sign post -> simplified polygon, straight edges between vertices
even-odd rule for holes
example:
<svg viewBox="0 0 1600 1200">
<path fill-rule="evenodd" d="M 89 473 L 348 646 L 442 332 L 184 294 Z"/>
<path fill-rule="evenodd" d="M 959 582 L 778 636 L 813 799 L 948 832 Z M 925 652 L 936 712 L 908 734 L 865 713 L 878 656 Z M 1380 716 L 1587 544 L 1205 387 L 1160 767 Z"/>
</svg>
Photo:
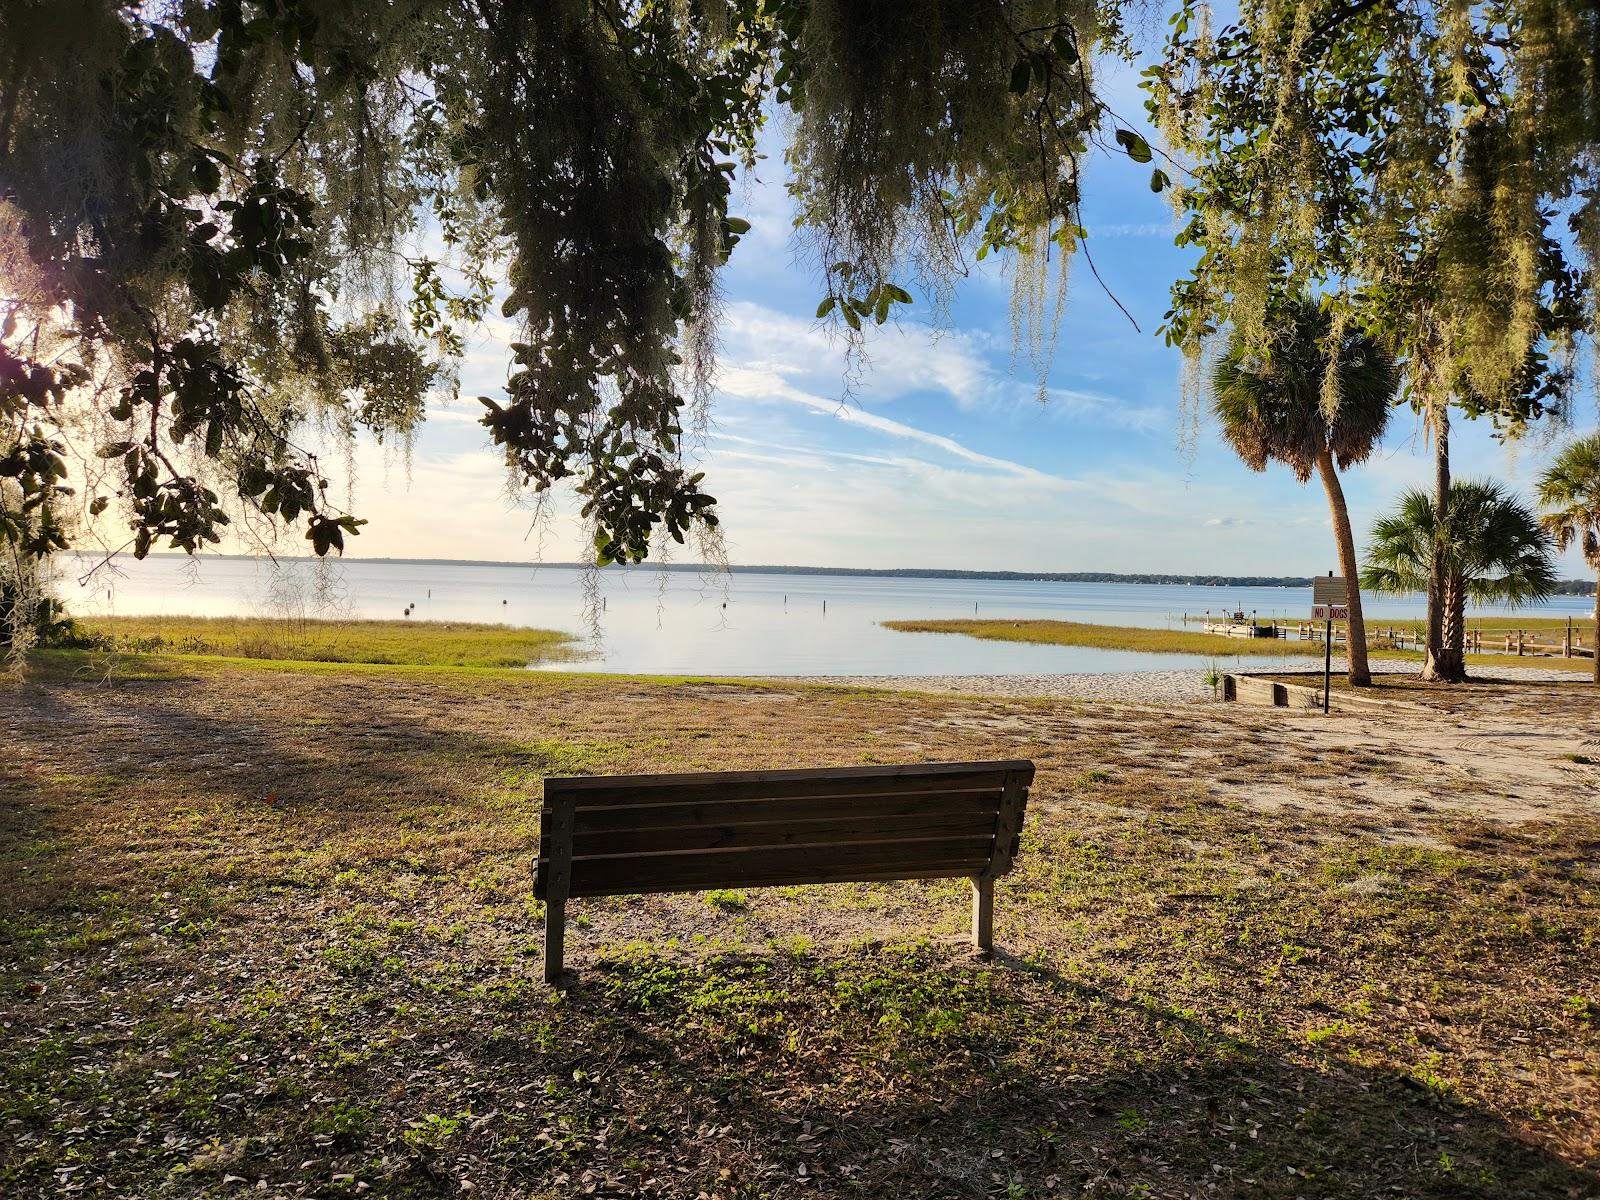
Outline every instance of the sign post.
<svg viewBox="0 0 1600 1200">
<path fill-rule="evenodd" d="M 1327 577 L 1313 578 L 1313 620 L 1322 619 L 1325 623 L 1325 655 L 1323 708 L 1326 715 L 1330 710 L 1332 633 L 1332 624 L 1335 619 L 1349 619 L 1347 579 L 1333 575 L 1331 570 Z"/>
</svg>

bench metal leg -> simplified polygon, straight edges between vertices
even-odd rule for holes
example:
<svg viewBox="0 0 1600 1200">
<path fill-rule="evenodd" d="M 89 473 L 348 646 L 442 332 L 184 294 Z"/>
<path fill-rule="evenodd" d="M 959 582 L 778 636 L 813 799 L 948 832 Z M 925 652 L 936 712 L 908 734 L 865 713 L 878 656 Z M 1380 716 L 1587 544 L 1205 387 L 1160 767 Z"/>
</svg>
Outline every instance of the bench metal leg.
<svg viewBox="0 0 1600 1200">
<path fill-rule="evenodd" d="M 972 880 L 973 895 L 972 912 L 972 941 L 975 948 L 986 954 L 993 951 L 993 877 L 981 876 Z"/>
<path fill-rule="evenodd" d="M 552 986 L 558 985 L 564 968 L 565 901 L 552 898 L 546 902 L 545 953 L 544 979 L 546 983 Z"/>
</svg>

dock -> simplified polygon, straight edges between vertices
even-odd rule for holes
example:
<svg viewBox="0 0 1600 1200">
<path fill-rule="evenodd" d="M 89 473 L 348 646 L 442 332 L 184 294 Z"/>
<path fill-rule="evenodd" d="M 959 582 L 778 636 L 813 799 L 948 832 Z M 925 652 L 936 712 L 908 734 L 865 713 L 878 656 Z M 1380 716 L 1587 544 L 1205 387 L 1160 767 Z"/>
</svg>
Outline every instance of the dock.
<svg viewBox="0 0 1600 1200">
<path fill-rule="evenodd" d="M 1554 638 L 1551 630 L 1531 631 L 1523 628 L 1469 629 L 1464 638 L 1464 651 L 1476 654 L 1501 654 L 1522 657 L 1594 658 L 1597 652 L 1592 640 L 1586 645 L 1583 633 L 1569 620 L 1567 628 Z M 1184 625 L 1197 624 L 1208 634 L 1238 638 L 1286 639 L 1322 642 L 1328 638 L 1324 622 L 1292 621 L 1274 617 L 1263 620 L 1237 612 L 1232 614 L 1180 614 Z M 1368 647 L 1422 652 L 1425 643 L 1422 629 L 1372 622 L 1368 624 Z M 1349 638 L 1343 622 L 1333 622 L 1332 640 L 1335 645 L 1346 644 Z"/>
</svg>

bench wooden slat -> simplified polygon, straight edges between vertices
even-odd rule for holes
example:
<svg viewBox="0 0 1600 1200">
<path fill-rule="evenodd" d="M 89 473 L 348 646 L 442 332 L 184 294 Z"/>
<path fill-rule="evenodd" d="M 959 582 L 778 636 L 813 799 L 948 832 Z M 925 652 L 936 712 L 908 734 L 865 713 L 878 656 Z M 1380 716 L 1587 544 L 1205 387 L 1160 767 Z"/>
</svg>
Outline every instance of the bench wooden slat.
<svg viewBox="0 0 1600 1200">
<path fill-rule="evenodd" d="M 959 837 L 910 842 L 748 849 L 572 860 L 569 895 L 576 897 L 641 892 L 708 890 L 712 888 L 774 886 L 773 880 L 807 879 L 818 883 L 847 880 L 863 873 L 900 875 L 915 872 L 953 876 L 981 872 L 990 862 L 993 837 Z"/>
<path fill-rule="evenodd" d="M 777 875 L 742 881 L 736 884 L 718 885 L 745 889 L 831 885 L 835 884 L 946 880 L 978 877 L 969 870 L 927 869 L 904 867 L 879 871 L 842 869 L 824 876 L 810 870 L 790 875 Z M 583 893 L 582 898 L 600 898 L 608 896 L 677 894 L 712 890 L 703 884 L 678 886 L 669 884 L 643 891 L 631 886 L 618 886 L 615 890 Z"/>
<path fill-rule="evenodd" d="M 963 814 L 996 814 L 1002 789 L 987 792 L 960 792 L 952 795 L 919 793 L 883 796 L 721 801 L 575 810 L 575 830 L 580 834 L 630 830 L 669 829 L 709 825 L 725 826 L 761 823 L 858 818 L 888 820 L 924 814 L 931 819 Z"/>
<path fill-rule="evenodd" d="M 994 837 L 997 823 L 993 812 L 963 811 L 947 815 L 913 813 L 890 816 L 871 815 L 735 824 L 699 824 L 670 828 L 615 830 L 584 830 L 581 820 L 573 842 L 574 859 L 609 855 L 772 846 L 891 842 L 915 838 L 959 836 Z M 548 859 L 552 846 L 549 837 L 541 838 L 540 856 Z"/>
<path fill-rule="evenodd" d="M 909 776 L 917 779 L 938 778 L 973 773 L 996 775 L 1011 771 L 1025 771 L 1031 779 L 1034 765 L 1028 760 L 992 760 L 988 761 L 896 764 L 791 769 L 625 775 L 552 777 L 545 781 L 546 789 L 577 792 L 603 791 L 625 786 L 627 790 L 640 791 L 658 787 L 679 787 L 706 784 L 754 783 L 775 792 L 781 785 L 809 780 L 845 782 L 894 780 Z"/>
<path fill-rule="evenodd" d="M 571 796 L 578 809 L 619 806 L 638 807 L 689 802 L 711 802 L 747 799 L 783 799 L 885 796 L 966 792 L 997 794 L 1007 773 L 990 769 L 965 768 L 933 777 L 913 776 L 874 776 L 859 780 L 836 774 L 798 776 L 779 780 L 741 779 L 719 780 L 713 777 L 693 777 L 674 786 L 655 781 L 638 788 L 630 780 L 658 778 L 634 776 L 604 777 L 605 785 L 577 788 L 570 785 L 593 782 L 587 778 L 546 781 L 546 795 Z"/>
</svg>

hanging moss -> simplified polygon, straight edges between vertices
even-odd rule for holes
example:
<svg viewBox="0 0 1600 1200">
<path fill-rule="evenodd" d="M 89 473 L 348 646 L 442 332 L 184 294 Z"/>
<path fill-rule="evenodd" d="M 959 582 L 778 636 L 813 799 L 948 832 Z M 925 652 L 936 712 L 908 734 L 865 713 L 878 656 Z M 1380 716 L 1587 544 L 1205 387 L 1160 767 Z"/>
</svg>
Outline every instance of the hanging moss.
<svg viewBox="0 0 1600 1200">
<path fill-rule="evenodd" d="M 1267 354 L 1284 299 L 1306 289 L 1324 292 L 1326 306 L 1373 329 L 1406 363 L 1413 398 L 1430 410 L 1454 400 L 1472 414 L 1487 413 L 1511 433 L 1544 413 L 1562 410 L 1572 381 L 1571 354 L 1578 335 L 1595 327 L 1596 136 L 1600 131 L 1600 18 L 1595 5 L 1554 0 L 1506 0 L 1486 5 L 1450 0 L 1355 6 L 1340 0 L 1245 0 L 1234 23 L 1213 36 L 1206 4 L 1186 3 L 1174 24 L 1164 65 L 1150 78 L 1151 112 L 1192 171 L 1174 198 L 1186 220 L 1182 241 L 1203 250 L 1196 271 L 1177 285 L 1166 335 L 1192 355 L 1223 330 Z"/>
<path fill-rule="evenodd" d="M 789 157 L 802 229 L 828 284 L 824 315 L 836 315 L 857 335 L 863 320 L 880 321 L 910 297 L 898 283 L 915 282 L 940 311 L 973 261 L 999 251 L 1010 256 L 1016 333 L 1042 377 L 1065 286 L 1065 262 L 1079 243 L 1080 160 L 1104 118 L 1093 92 L 1088 60 L 1101 32 L 1093 2 L 1004 4 L 983 0 L 812 0 L 795 45 L 785 47 L 787 91 L 796 113 Z M 1059 272 L 1053 298 L 1045 280 L 1054 266 Z"/>
<path fill-rule="evenodd" d="M 13 0 L 0 6 L 0 234 L 8 319 L 3 343 L 20 367 L 0 388 L 0 436 L 19 486 L 17 502 L 0 496 L 0 532 L 12 545 L 44 546 L 37 496 L 89 518 L 115 503 L 135 555 L 164 544 L 195 552 L 233 529 L 300 528 L 318 554 L 340 550 L 362 523 L 333 500 L 340 489 L 302 443 L 308 429 L 350 439 L 364 429 L 403 446 L 424 416 L 430 391 L 454 389 L 454 363 L 501 281 L 516 331 L 504 394 L 485 398 L 485 422 L 518 488 L 540 496 L 564 480 L 580 493 L 599 561 L 634 560 L 699 534 L 701 554 L 718 554 L 716 509 L 692 453 L 714 386 L 719 269 L 750 226 L 730 210 L 730 183 L 772 112 L 785 112 L 792 195 L 824 292 L 818 315 L 856 338 L 922 291 L 938 313 L 975 260 L 1000 254 L 1014 283 L 1014 329 L 1042 385 L 1066 293 L 1066 259 L 1081 248 L 1080 160 L 1100 139 L 1140 163 L 1151 159 L 1142 137 L 1114 127 L 1093 92 L 1089 63 L 1098 47 L 1127 48 L 1116 0 L 416 0 L 193 0 L 169 5 L 107 5 L 101 0 Z M 82 523 L 120 546 L 109 516 Z M 66 411 L 92 380 L 87 420 Z"/>
</svg>

